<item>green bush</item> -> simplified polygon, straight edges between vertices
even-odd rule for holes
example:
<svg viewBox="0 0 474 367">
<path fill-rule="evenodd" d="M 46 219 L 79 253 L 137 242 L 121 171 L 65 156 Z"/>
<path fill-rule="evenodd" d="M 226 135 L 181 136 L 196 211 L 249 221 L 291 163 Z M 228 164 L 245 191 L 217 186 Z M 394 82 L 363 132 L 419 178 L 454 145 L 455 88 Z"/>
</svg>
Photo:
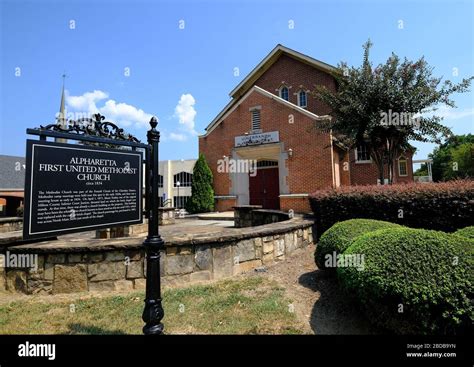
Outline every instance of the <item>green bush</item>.
<svg viewBox="0 0 474 367">
<path fill-rule="evenodd" d="M 191 213 L 200 213 L 214 211 L 214 192 L 212 187 L 213 179 L 212 173 L 203 154 L 199 154 L 199 157 L 195 164 L 193 171 L 192 185 L 191 189 L 192 193 L 186 204 L 186 210 Z"/>
<path fill-rule="evenodd" d="M 396 227 L 402 227 L 399 225 L 382 221 L 367 219 L 352 219 L 336 223 L 321 236 L 317 245 L 315 253 L 315 261 L 319 269 L 326 269 L 325 262 L 326 255 L 335 252 L 338 254 L 343 253 L 352 243 L 360 235 L 380 229 Z"/>
<path fill-rule="evenodd" d="M 457 230 L 455 233 L 455 234 L 460 236 L 469 238 L 474 239 L 474 226 L 470 226 Z"/>
<path fill-rule="evenodd" d="M 436 231 L 405 228 L 393 228 L 372 232 L 358 237 L 350 247 L 345 251 L 343 255 L 364 255 L 364 266 L 362 271 L 352 267 L 338 267 L 337 272 L 343 287 L 355 297 L 370 320 L 380 326 L 399 334 L 451 334 L 467 332 L 472 322 L 472 306 L 469 299 L 472 285 L 472 269 L 468 266 L 472 255 L 473 241 L 459 236 Z"/>
<path fill-rule="evenodd" d="M 24 206 L 22 205 L 20 206 L 16 209 L 16 213 L 17 217 L 23 217 L 24 213 Z"/>
<path fill-rule="evenodd" d="M 470 299 L 474 301 L 474 226 L 470 226 L 459 230 L 451 235 L 456 236 L 463 238 L 457 241 L 457 246 L 462 250 L 467 253 L 468 265 L 470 270 L 469 275 L 469 279 L 473 287 L 469 295 Z M 466 242 L 465 239 L 469 239 L 471 241 Z"/>
<path fill-rule="evenodd" d="M 457 180 L 443 183 L 421 183 L 388 185 L 344 186 L 334 189 L 320 190 L 311 195 L 309 200 L 316 219 L 317 238 L 335 223 L 354 218 L 362 218 L 382 220 L 414 228 L 420 228 L 450 232 L 473 224 L 474 210 L 474 180 Z"/>
</svg>

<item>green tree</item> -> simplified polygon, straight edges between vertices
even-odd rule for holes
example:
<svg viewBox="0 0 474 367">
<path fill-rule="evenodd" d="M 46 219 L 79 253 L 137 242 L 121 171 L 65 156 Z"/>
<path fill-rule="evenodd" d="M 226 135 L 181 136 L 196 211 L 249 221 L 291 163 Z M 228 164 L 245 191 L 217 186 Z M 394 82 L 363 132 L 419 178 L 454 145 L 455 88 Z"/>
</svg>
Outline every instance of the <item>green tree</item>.
<svg viewBox="0 0 474 367">
<path fill-rule="evenodd" d="M 420 168 L 419 168 L 412 174 L 415 176 L 428 176 L 428 169 L 427 164 L 423 163 L 424 164 L 421 164 Z"/>
<path fill-rule="evenodd" d="M 433 181 L 444 181 L 459 178 L 474 178 L 474 135 L 470 134 L 466 135 L 454 135 L 449 138 L 442 144 L 434 149 L 434 151 L 429 156 L 433 161 L 432 167 L 433 177 Z"/>
<path fill-rule="evenodd" d="M 199 157 L 195 164 L 193 169 L 192 190 L 192 194 L 186 205 L 186 210 L 191 213 L 196 213 L 209 212 L 214 210 L 214 192 L 212 187 L 213 177 L 212 173 L 203 154 L 199 154 Z"/>
<path fill-rule="evenodd" d="M 313 94 L 332 109 L 331 119 L 321 120 L 320 128 L 344 136 L 345 141 L 351 148 L 363 143 L 368 144 L 371 157 L 378 168 L 380 182 L 384 183 L 384 167 L 388 164 L 389 182 L 393 182 L 394 164 L 400 153 L 409 148 L 409 140 L 440 143 L 442 138 L 452 135 L 450 129 L 441 124 L 442 117 L 428 114 L 435 112 L 440 105 L 455 107 L 455 102 L 449 98 L 454 93 L 462 93 L 467 91 L 474 77 L 463 79 L 458 85 L 446 80 L 432 76 L 433 68 L 429 66 L 423 57 L 414 62 L 406 59 L 402 60 L 393 53 L 387 61 L 374 68 L 369 60 L 369 52 L 372 45 L 370 40 L 363 46 L 364 52 L 362 67 L 348 67 L 346 63 L 339 63 L 337 71 L 333 73 L 337 86 L 337 91 L 333 92 L 324 86 L 317 86 Z"/>
</svg>

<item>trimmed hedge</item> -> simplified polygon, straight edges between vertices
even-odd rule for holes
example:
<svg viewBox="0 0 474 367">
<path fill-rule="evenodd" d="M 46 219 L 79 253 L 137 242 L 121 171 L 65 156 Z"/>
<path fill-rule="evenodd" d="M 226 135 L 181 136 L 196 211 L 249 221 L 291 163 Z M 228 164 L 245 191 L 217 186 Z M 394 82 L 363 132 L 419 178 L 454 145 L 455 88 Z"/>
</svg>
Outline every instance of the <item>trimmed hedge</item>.
<svg viewBox="0 0 474 367">
<path fill-rule="evenodd" d="M 316 218 L 317 237 L 334 224 L 341 221 L 354 218 L 362 218 L 382 220 L 415 228 L 423 228 L 451 232 L 474 224 L 474 180 L 458 180 L 441 183 L 428 183 L 370 186 L 347 186 L 336 189 L 321 190 L 311 195 L 309 201 Z"/>
<path fill-rule="evenodd" d="M 474 239 L 474 226 L 470 226 L 457 230 L 455 233 L 455 234 L 460 236 L 469 238 Z"/>
<path fill-rule="evenodd" d="M 474 303 L 474 226 L 470 226 L 459 230 L 452 234 L 454 236 L 458 236 L 464 239 L 469 239 L 471 242 L 466 242 L 463 240 L 459 240 L 457 244 L 460 248 L 468 253 L 468 265 L 470 270 L 469 275 L 469 279 L 472 285 L 470 296 Z"/>
<path fill-rule="evenodd" d="M 352 219 L 336 223 L 321 236 L 316 247 L 315 256 L 315 261 L 319 269 L 326 269 L 325 262 L 325 256 L 334 252 L 337 254 L 343 253 L 353 242 L 358 237 L 366 233 L 381 229 L 399 227 L 400 225 L 392 223 L 369 219 Z"/>
<path fill-rule="evenodd" d="M 467 332 L 472 322 L 472 306 L 469 299 L 472 285 L 472 271 L 469 267 L 469 258 L 472 254 L 474 242 L 467 238 L 436 231 L 405 228 L 391 228 L 377 231 L 360 236 L 354 242 L 343 254 L 364 254 L 364 270 L 360 271 L 353 267 L 338 267 L 337 272 L 343 287 L 359 301 L 363 310 L 371 321 L 380 326 L 400 334 L 451 334 Z"/>
</svg>

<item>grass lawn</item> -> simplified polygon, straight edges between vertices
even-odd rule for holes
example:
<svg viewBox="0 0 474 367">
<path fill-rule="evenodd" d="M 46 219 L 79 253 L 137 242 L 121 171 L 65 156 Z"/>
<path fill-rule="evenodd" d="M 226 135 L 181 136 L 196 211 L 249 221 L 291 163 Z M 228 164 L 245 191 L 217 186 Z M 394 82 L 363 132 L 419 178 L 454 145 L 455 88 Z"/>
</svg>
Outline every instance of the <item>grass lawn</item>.
<svg viewBox="0 0 474 367">
<path fill-rule="evenodd" d="M 164 290 L 163 297 L 165 333 L 172 334 L 300 334 L 303 329 L 293 310 L 291 301 L 285 298 L 283 289 L 275 283 L 260 277 L 251 277 L 244 279 L 223 281 L 208 285 L 201 285 L 184 288 Z M 52 296 L 50 302 L 46 296 L 39 298 L 32 296 L 27 300 L 21 300 L 0 305 L 0 334 L 141 334 L 144 292 L 135 292 L 128 295 L 92 297 L 82 299 L 78 297 L 67 300 L 54 301 Z"/>
</svg>

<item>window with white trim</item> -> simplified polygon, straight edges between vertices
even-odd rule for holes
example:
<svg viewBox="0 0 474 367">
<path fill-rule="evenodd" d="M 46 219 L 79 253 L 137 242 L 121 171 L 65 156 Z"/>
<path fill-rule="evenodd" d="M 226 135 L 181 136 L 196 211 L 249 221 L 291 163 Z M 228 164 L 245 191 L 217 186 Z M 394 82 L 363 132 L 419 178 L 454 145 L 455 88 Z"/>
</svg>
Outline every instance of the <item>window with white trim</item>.
<svg viewBox="0 0 474 367">
<path fill-rule="evenodd" d="M 356 162 L 360 162 L 358 163 L 365 162 L 369 162 L 371 161 L 370 154 L 368 147 L 366 144 L 362 144 L 358 146 L 357 146 L 355 150 Z"/>
<path fill-rule="evenodd" d="M 251 118 L 252 130 L 260 130 L 261 128 L 260 110 L 256 109 L 255 109 L 251 111 Z"/>
<path fill-rule="evenodd" d="M 282 86 L 280 89 L 280 97 L 285 100 L 288 101 L 289 99 L 289 90 L 286 86 Z"/>
<path fill-rule="evenodd" d="M 306 91 L 302 90 L 298 92 L 298 105 L 301 107 L 307 107 L 307 95 Z"/>
<path fill-rule="evenodd" d="M 408 171 L 407 167 L 408 167 L 406 158 L 402 156 L 398 160 L 399 177 L 400 176 L 408 176 Z"/>
</svg>

